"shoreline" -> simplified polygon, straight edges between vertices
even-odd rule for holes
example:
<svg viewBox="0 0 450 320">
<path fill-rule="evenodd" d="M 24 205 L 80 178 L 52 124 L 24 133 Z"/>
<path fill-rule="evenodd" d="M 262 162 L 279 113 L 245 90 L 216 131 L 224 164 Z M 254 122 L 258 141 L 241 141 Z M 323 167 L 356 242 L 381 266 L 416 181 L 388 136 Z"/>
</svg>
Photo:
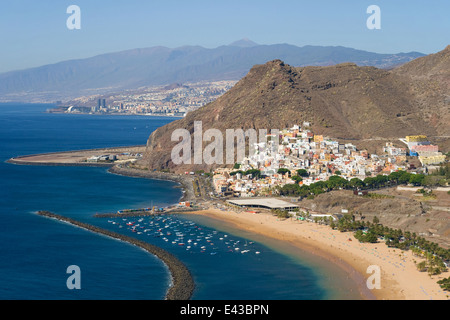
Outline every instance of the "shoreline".
<svg viewBox="0 0 450 320">
<path fill-rule="evenodd" d="M 416 267 L 414 260 L 419 258 L 413 256 L 410 250 L 403 253 L 400 249 L 389 248 L 383 243 L 361 243 L 353 237 L 353 232 L 341 232 L 328 227 L 310 222 L 301 222 L 288 219 L 280 220 L 269 214 L 255 214 L 247 212 L 222 211 L 214 208 L 187 213 L 194 215 L 201 215 L 231 224 L 233 227 L 270 238 L 286 242 L 302 250 L 329 261 L 342 268 L 348 275 L 350 279 L 356 283 L 363 298 L 367 299 L 386 300 L 449 300 L 450 293 L 443 291 L 437 283 L 437 279 L 449 276 L 449 271 L 439 276 L 430 277 L 427 273 L 419 272 Z M 380 266 L 381 274 L 381 289 L 368 290 L 366 281 L 372 274 L 367 272 L 368 266 Z"/>
<path fill-rule="evenodd" d="M 113 166 L 108 169 L 108 173 L 115 174 L 130 177 L 150 179 L 159 180 L 170 181 L 178 183 L 183 191 L 183 194 L 179 201 L 194 201 L 195 197 L 192 181 L 193 182 L 192 178 L 190 176 L 171 173 L 167 173 L 156 171 L 148 171 L 139 169 L 125 168 L 117 166 Z"/>
<path fill-rule="evenodd" d="M 195 286 L 191 273 L 183 263 L 170 253 L 163 249 L 143 241 L 111 231 L 104 229 L 63 216 L 46 211 L 39 211 L 37 214 L 44 217 L 58 220 L 89 231 L 123 241 L 141 248 L 155 256 L 168 267 L 172 284 L 166 293 L 165 300 L 189 300 L 192 296 Z"/>
<path fill-rule="evenodd" d="M 383 243 L 370 244 L 362 243 L 355 239 L 352 232 L 342 233 L 329 227 L 309 222 L 292 221 L 288 219 L 281 221 L 269 214 L 254 214 L 246 212 L 237 213 L 229 209 L 224 211 L 213 208 L 209 208 L 196 211 L 191 210 L 182 213 L 189 214 L 202 215 L 228 223 L 239 229 L 270 238 L 283 241 L 311 254 L 327 260 L 344 270 L 350 280 L 356 284 L 363 299 L 390 300 L 449 300 L 450 293 L 443 291 L 437 283 L 438 279 L 446 278 L 450 275 L 449 271 L 437 276 L 430 277 L 427 273 L 419 272 L 416 267 L 416 259 L 421 260 L 408 251 L 403 251 L 399 249 L 389 248 Z M 162 180 L 176 182 L 181 186 L 183 193 L 180 201 L 195 201 L 196 197 L 194 192 L 192 176 L 144 170 L 110 164 L 107 171 L 112 174 L 116 174 L 130 177 Z M 381 273 L 381 289 L 368 290 L 366 280 L 370 275 L 367 268 L 374 265 L 380 267 Z M 57 155 L 49 165 L 64 166 L 69 164 L 58 161 Z M 11 162 L 14 158 L 7 161 L 14 164 L 43 165 L 41 163 L 23 161 L 19 163 Z M 69 163 L 70 166 L 83 165 L 80 163 Z M 59 153 L 50 153 L 49 156 L 56 155 Z M 110 150 L 113 148 L 103 148 L 102 150 Z"/>
</svg>

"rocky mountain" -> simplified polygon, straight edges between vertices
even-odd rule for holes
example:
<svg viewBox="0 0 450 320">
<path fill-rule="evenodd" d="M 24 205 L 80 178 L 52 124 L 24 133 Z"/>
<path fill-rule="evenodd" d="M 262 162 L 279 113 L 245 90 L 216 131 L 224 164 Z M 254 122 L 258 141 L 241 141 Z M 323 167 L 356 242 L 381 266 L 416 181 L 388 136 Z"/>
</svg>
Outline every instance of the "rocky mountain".
<svg viewBox="0 0 450 320">
<path fill-rule="evenodd" d="M 192 134 L 194 130 L 194 121 L 201 121 L 203 131 L 212 128 L 220 130 L 224 138 L 226 129 L 283 129 L 306 121 L 310 122 L 314 133 L 321 134 L 342 140 L 351 141 L 361 148 L 373 142 L 381 148 L 384 140 L 396 140 L 407 135 L 424 134 L 440 145 L 443 150 L 449 152 L 450 128 L 448 118 L 450 107 L 449 95 L 450 55 L 450 45 L 446 49 L 436 54 L 417 59 L 395 69 L 388 70 L 346 63 L 329 66 L 321 66 L 293 67 L 280 60 L 273 60 L 261 65 L 255 65 L 244 78 L 219 99 L 193 112 L 187 114 L 185 118 L 178 120 L 158 129 L 149 136 L 143 165 L 153 169 L 167 168 L 180 172 L 188 170 L 209 169 L 208 165 L 175 165 L 171 158 L 171 151 L 178 142 L 171 141 L 171 136 L 175 129 L 185 128 Z"/>
<path fill-rule="evenodd" d="M 415 97 L 424 118 L 430 125 L 437 128 L 438 140 L 443 141 L 449 136 L 450 132 L 450 44 L 442 51 L 425 57 L 419 58 L 392 71 L 397 75 L 407 79 L 413 79 L 410 83 L 409 90 Z"/>
<path fill-rule="evenodd" d="M 390 68 L 424 55 L 416 52 L 393 54 L 381 54 L 342 47 L 332 47 L 310 46 L 299 47 L 287 44 L 259 45 L 246 38 L 230 44 L 211 49 L 198 46 L 186 46 L 177 48 L 157 47 L 129 50 L 121 52 L 99 55 L 91 58 L 67 61 L 25 70 L 15 71 L 0 74 L 0 101 L 51 102 L 58 100 L 67 101 L 80 96 L 96 94 L 104 94 L 147 86 L 189 82 L 223 80 L 239 80 L 256 64 L 261 64 L 274 59 L 280 59 L 294 66 L 303 66 L 310 65 L 321 66 L 347 62 L 352 62 L 361 66 L 375 66 L 381 68 Z"/>
</svg>

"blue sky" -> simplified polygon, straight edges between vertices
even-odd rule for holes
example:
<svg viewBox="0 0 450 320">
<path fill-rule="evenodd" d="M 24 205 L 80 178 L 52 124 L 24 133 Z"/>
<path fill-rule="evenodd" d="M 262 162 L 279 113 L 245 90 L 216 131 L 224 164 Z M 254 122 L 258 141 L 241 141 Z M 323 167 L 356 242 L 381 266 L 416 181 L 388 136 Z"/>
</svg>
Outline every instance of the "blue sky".
<svg viewBox="0 0 450 320">
<path fill-rule="evenodd" d="M 85 58 L 104 53 L 159 45 L 173 48 L 185 45 L 199 45 L 210 49 L 244 38 L 248 38 L 260 44 L 288 43 L 299 46 L 308 45 L 338 45 L 382 53 L 392 53 L 417 51 L 428 54 L 442 50 L 450 41 L 450 0 L 420 0 L 328 0 L 314 1 L 292 0 L 229 0 L 225 1 L 209 0 L 86 0 L 11 0 L 0 4 L 0 72 L 28 68 L 70 59 Z M 69 5 L 78 5 L 81 10 L 81 30 L 69 30 L 66 26 L 66 21 L 70 15 L 65 11 Z M 366 21 L 370 15 L 366 12 L 368 5 L 378 5 L 381 10 L 381 30 L 369 30 L 366 26 Z"/>
</svg>

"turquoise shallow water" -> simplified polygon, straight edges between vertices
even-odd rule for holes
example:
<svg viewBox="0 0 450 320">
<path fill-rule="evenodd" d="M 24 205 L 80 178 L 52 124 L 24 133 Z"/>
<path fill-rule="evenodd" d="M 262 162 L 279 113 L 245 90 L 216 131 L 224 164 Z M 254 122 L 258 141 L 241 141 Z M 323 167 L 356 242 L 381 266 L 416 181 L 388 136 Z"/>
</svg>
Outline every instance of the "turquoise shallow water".
<svg viewBox="0 0 450 320">
<path fill-rule="evenodd" d="M 14 165 L 3 162 L 14 156 L 46 152 L 144 144 L 151 131 L 175 119 L 162 117 L 105 116 L 45 114 L 46 105 L 0 105 L 0 116 L 3 124 L 0 128 L 0 182 L 2 193 L 0 200 L 0 299 L 162 299 L 171 281 L 167 269 L 159 260 L 140 249 L 125 243 L 94 234 L 63 223 L 39 217 L 33 212 L 47 210 L 139 238 L 165 248 L 183 261 L 191 271 L 197 284 L 193 299 L 286 299 L 320 299 L 335 298 L 334 289 L 324 284 L 311 261 L 302 261 L 264 241 L 248 239 L 250 235 L 220 228 L 206 221 L 181 215 L 168 217 L 156 230 L 148 218 L 141 221 L 121 221 L 93 218 L 94 213 L 116 211 L 120 209 L 147 207 L 153 205 L 164 206 L 176 203 L 181 196 L 181 191 L 174 182 L 126 177 L 110 174 L 103 168 L 27 166 Z M 67 276 L 66 270 L 69 265 L 79 265 L 81 272 L 81 290 L 69 290 L 66 285 Z M 139 224 L 133 231 L 128 223 Z M 155 234 L 158 230 L 163 228 L 166 234 Z"/>
</svg>

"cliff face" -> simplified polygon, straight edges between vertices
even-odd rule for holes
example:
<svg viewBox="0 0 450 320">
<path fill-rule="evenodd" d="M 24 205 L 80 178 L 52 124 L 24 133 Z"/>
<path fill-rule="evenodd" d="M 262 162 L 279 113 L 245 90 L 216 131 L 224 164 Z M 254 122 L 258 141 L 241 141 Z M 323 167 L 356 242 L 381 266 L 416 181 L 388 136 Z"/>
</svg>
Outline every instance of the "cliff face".
<svg viewBox="0 0 450 320">
<path fill-rule="evenodd" d="M 437 137 L 450 135 L 448 116 L 450 107 L 449 75 L 450 71 L 449 62 L 450 46 L 438 54 L 417 59 L 401 67 L 390 71 L 369 67 L 360 67 L 351 63 L 347 63 L 324 67 L 306 67 L 294 68 L 279 60 L 274 60 L 262 65 L 257 65 L 229 91 L 216 101 L 188 114 L 185 118 L 171 123 L 156 130 L 149 138 L 143 164 L 151 169 L 167 168 L 178 172 L 201 169 L 208 170 L 211 166 L 203 165 L 175 165 L 171 158 L 171 151 L 178 142 L 171 142 L 172 132 L 177 129 L 187 129 L 192 135 L 194 131 L 194 121 L 201 121 L 203 131 L 212 128 L 220 130 L 225 138 L 226 129 L 283 129 L 307 121 L 311 123 L 314 133 L 326 135 L 338 139 L 353 140 L 355 144 L 364 141 L 376 139 L 396 139 L 407 135 L 424 134 L 437 139 L 446 149 L 449 140 Z"/>
</svg>

